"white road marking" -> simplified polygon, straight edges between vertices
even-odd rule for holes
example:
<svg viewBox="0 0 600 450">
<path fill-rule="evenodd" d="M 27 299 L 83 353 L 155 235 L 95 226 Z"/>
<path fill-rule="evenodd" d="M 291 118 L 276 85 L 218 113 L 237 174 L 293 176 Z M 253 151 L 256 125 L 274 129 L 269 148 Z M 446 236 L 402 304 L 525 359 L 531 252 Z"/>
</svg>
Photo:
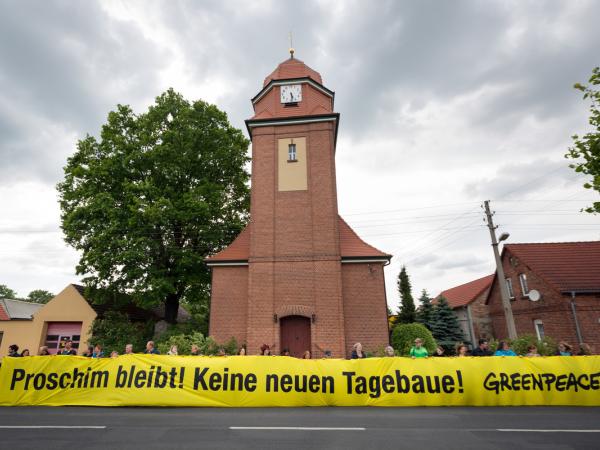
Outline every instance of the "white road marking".
<svg viewBox="0 0 600 450">
<path fill-rule="evenodd" d="M 234 430 L 295 430 L 322 431 L 364 431 L 367 429 L 363 427 L 293 427 L 289 426 L 277 427 L 272 427 L 252 426 L 246 427 L 234 426 L 230 426 L 229 429 Z"/>
<path fill-rule="evenodd" d="M 0 429 L 106 429 L 106 426 L 73 426 L 51 425 L 24 425 L 20 426 L 14 425 L 0 425 Z"/>
<path fill-rule="evenodd" d="M 570 429 L 497 429 L 497 431 L 506 432 L 523 432 L 554 433 L 600 433 L 600 429 L 582 429 L 578 430 Z"/>
</svg>

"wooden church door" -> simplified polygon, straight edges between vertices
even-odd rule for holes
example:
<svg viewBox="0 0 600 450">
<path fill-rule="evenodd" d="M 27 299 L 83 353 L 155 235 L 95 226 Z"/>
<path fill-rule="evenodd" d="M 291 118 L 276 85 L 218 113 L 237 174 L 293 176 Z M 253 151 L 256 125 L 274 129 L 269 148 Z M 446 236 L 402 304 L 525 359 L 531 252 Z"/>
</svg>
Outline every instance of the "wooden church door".
<svg viewBox="0 0 600 450">
<path fill-rule="evenodd" d="M 290 355 L 294 357 L 301 358 L 306 350 L 311 350 L 311 326 L 310 319 L 302 316 L 288 316 L 280 319 L 280 333 L 281 351 L 286 348 L 290 351 Z"/>
</svg>

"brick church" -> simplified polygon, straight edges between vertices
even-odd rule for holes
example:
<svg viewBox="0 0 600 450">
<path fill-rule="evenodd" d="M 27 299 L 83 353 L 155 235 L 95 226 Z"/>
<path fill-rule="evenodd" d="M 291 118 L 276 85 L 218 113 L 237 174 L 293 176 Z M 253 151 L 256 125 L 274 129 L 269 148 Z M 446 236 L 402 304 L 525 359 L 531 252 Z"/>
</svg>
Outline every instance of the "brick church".
<svg viewBox="0 0 600 450">
<path fill-rule="evenodd" d="M 263 87 L 252 100 L 255 115 L 245 123 L 252 141 L 251 222 L 228 247 L 205 260 L 212 269 L 210 333 L 219 343 L 234 337 L 240 344 L 246 343 L 248 354 L 258 354 L 263 343 L 269 345 L 275 355 L 284 349 L 298 357 L 307 349 L 317 358 L 330 351 L 335 358 L 349 357 L 354 343 L 361 342 L 365 351 L 374 351 L 389 343 L 384 268 L 391 257 L 364 242 L 338 214 L 335 161 L 336 145 L 340 115 L 334 112 L 334 92 L 324 86 L 320 74 L 294 57 L 292 49 L 290 59 L 283 62 L 264 80 Z"/>
</svg>

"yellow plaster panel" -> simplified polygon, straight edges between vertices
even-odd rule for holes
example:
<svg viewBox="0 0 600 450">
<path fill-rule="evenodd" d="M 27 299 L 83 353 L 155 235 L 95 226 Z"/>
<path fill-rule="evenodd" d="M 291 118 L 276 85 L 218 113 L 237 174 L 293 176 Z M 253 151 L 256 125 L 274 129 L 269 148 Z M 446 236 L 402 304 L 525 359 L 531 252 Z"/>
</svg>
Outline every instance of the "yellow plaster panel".
<svg viewBox="0 0 600 450">
<path fill-rule="evenodd" d="M 300 137 L 296 138 L 278 139 L 278 187 L 279 191 L 286 191 L 307 190 L 307 160 L 306 137 Z M 288 150 L 291 143 L 296 144 L 296 159 L 293 163 L 288 160 Z"/>
</svg>

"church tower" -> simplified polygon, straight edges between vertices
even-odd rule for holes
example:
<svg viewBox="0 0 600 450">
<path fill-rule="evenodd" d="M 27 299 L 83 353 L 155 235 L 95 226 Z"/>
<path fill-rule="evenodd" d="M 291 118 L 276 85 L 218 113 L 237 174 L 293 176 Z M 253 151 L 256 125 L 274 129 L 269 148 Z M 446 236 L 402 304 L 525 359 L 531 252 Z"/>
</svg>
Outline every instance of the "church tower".
<svg viewBox="0 0 600 450">
<path fill-rule="evenodd" d="M 249 354 L 257 354 L 263 344 L 269 345 L 275 355 L 288 348 L 292 356 L 300 356 L 309 349 L 314 357 L 322 357 L 327 350 L 335 357 L 347 358 L 354 343 L 361 342 L 366 351 L 373 351 L 389 343 L 383 267 L 392 257 L 364 243 L 338 214 L 336 184 L 335 159 L 339 114 L 334 112 L 334 93 L 323 85 L 321 75 L 294 57 L 291 51 L 291 58 L 283 62 L 264 80 L 263 87 L 252 100 L 254 115 L 246 124 L 252 143 L 251 222 L 231 245 L 206 261 L 212 269 L 210 334 L 221 343 L 234 336 L 240 344 L 245 343 Z"/>
</svg>

